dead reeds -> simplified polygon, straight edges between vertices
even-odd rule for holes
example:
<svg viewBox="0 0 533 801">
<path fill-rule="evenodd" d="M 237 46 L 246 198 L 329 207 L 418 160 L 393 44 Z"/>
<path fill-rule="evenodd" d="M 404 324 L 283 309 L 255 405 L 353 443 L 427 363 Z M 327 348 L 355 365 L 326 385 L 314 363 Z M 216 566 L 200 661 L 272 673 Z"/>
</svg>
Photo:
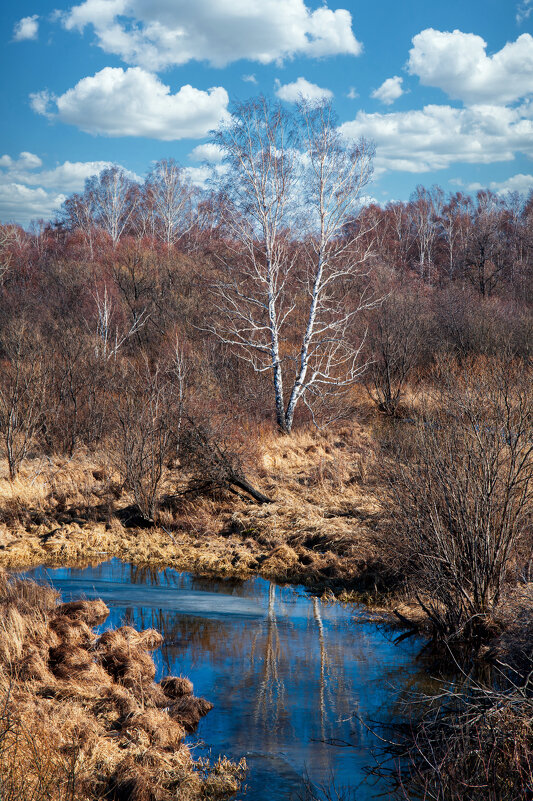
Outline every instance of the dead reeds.
<svg viewBox="0 0 533 801">
<path fill-rule="evenodd" d="M 192 800 L 206 797 L 206 782 L 217 785 L 217 793 L 208 798 L 224 798 L 237 790 L 245 766 L 226 762 L 223 775 L 218 767 L 195 764 L 183 739 L 212 707 L 208 701 L 192 697 L 192 683 L 183 677 L 168 677 L 159 684 L 155 683 L 155 666 L 149 652 L 162 644 L 161 634 L 153 630 L 138 632 L 129 625 L 97 636 L 91 627 L 107 616 L 108 608 L 100 601 L 83 601 L 59 604 L 56 592 L 21 580 L 8 581 L 0 575 L 0 797 L 5 801 L 87 801 L 94 799 L 145 801 L 169 801 L 177 796 Z"/>
</svg>

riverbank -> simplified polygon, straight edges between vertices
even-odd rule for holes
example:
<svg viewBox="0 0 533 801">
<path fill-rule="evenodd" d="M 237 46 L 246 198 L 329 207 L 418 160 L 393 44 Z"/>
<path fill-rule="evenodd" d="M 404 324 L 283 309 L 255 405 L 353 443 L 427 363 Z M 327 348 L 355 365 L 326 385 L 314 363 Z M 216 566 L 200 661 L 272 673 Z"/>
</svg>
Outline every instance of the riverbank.
<svg viewBox="0 0 533 801">
<path fill-rule="evenodd" d="M 195 757 L 210 755 L 211 761 L 224 754 L 236 761 L 245 756 L 248 768 L 245 780 L 246 790 L 236 797 L 260 801 L 306 798 L 304 777 L 307 770 L 314 784 L 326 782 L 333 774 L 337 783 L 355 788 L 364 779 L 366 766 L 371 765 L 374 737 L 357 723 L 360 718 L 368 721 L 391 714 L 402 689 L 420 683 L 427 687 L 423 662 L 416 659 L 424 641 L 416 636 L 396 645 L 387 630 L 374 622 L 363 606 L 328 602 L 290 585 L 280 586 L 260 578 L 239 581 L 202 577 L 169 569 L 161 571 L 139 568 L 114 560 L 89 569 L 35 569 L 29 574 L 38 582 L 50 582 L 67 600 L 85 595 L 101 598 L 111 608 L 112 623 L 124 621 L 136 629 L 154 625 L 165 639 L 155 656 L 159 676 L 167 674 L 191 676 L 197 693 L 215 705 L 200 724 L 190 743 Z M 378 792 L 375 788 L 361 794 L 361 801 L 371 801 Z M 357 748 L 334 748 L 330 742 L 351 742 Z M 382 782 L 379 790 L 386 792 L 388 783 Z"/>
<path fill-rule="evenodd" d="M 95 627 L 106 619 L 110 611 L 102 600 L 61 603 L 59 593 L 49 587 L 10 578 L 3 572 L 0 576 L 0 608 L 2 619 L 0 630 L 0 786 L 4 798 L 65 801 L 99 798 L 169 801 L 177 795 L 189 801 L 226 798 L 234 795 L 244 775 L 244 762 L 238 765 L 221 758 L 213 764 L 194 760 L 184 738 L 213 706 L 208 700 L 193 697 L 193 684 L 185 677 L 168 677 L 155 684 L 156 669 L 150 653 L 162 644 L 162 635 L 154 629 L 138 631 L 128 625 L 96 634 Z"/>
<path fill-rule="evenodd" d="M 247 498 L 226 492 L 204 495 L 187 493 L 187 478 L 174 469 L 166 472 L 157 524 L 146 528 L 124 521 L 124 510 L 132 507 L 133 499 L 123 489 L 104 455 L 83 455 L 69 459 L 27 460 L 15 482 L 0 478 L 0 565 L 11 568 L 23 568 L 41 564 L 53 566 L 96 562 L 115 557 L 144 566 L 169 566 L 197 573 L 242 578 L 259 575 L 273 580 L 304 584 L 318 589 L 378 591 L 381 580 L 373 533 L 380 516 L 380 489 L 374 464 L 375 450 L 370 428 L 352 424 L 323 433 L 308 429 L 286 437 L 271 435 L 262 439 L 258 460 L 247 475 L 273 502 L 263 504 L 251 503 Z"/>
</svg>

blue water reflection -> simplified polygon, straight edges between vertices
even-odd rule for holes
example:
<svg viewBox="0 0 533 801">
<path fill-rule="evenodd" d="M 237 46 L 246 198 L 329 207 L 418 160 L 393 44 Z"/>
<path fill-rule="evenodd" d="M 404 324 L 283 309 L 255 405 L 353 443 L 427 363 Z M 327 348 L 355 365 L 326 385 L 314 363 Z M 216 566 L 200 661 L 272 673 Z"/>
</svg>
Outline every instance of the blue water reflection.
<svg viewBox="0 0 533 801">
<path fill-rule="evenodd" d="M 207 579 L 168 569 L 157 573 L 113 560 L 95 567 L 47 569 L 38 567 L 27 575 L 54 584 L 66 599 L 101 597 L 112 610 L 102 629 L 128 623 L 140 628 L 155 627 L 163 633 L 166 642 L 155 655 L 159 676 L 169 673 L 191 677 L 196 693 L 214 702 L 214 708 L 200 724 L 197 735 L 191 739 L 197 757 L 225 754 L 233 758 L 246 757 L 250 768 L 246 791 L 239 797 L 258 801 L 297 798 L 304 770 L 314 781 L 325 782 L 333 773 L 339 783 L 357 788 L 357 801 L 388 798 L 387 787 L 366 776 L 365 767 L 371 764 L 375 740 L 360 721 L 388 720 L 393 716 L 399 692 L 423 679 L 424 671 L 415 658 L 421 644 L 411 640 L 395 646 L 388 635 L 366 619 L 364 610 L 327 604 L 297 588 L 277 586 L 259 578 L 243 582 Z"/>
</svg>

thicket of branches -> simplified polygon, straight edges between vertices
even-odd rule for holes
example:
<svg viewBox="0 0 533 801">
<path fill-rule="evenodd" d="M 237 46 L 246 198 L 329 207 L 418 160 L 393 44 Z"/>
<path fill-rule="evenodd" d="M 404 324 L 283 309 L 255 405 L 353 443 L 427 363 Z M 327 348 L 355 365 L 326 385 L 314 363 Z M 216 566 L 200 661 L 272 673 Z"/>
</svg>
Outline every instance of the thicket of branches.
<svg viewBox="0 0 533 801">
<path fill-rule="evenodd" d="M 511 679 L 505 666 L 500 666 L 482 678 L 474 668 L 466 674 L 459 671 L 455 679 L 440 682 L 440 688 L 431 694 L 409 693 L 401 702 L 407 723 L 395 725 L 391 739 L 387 734 L 383 740 L 382 758 L 378 759 L 376 772 L 390 779 L 395 790 L 393 797 L 405 801 L 414 797 L 432 801 L 520 801 L 531 798 L 531 779 L 533 768 L 533 701 L 531 675 L 521 675 Z"/>
<path fill-rule="evenodd" d="M 406 423 L 393 436 L 385 453 L 390 487 L 386 501 L 390 526 L 382 534 L 382 549 L 392 567 L 407 577 L 410 595 L 416 598 L 435 634 L 447 640 L 470 638 L 477 633 L 483 636 L 492 624 L 494 613 L 502 597 L 505 583 L 513 570 L 515 578 L 526 577 L 531 557 L 530 521 L 533 508 L 533 390 L 530 374 L 520 364 L 488 357 L 480 364 L 470 358 L 459 367 L 448 359 L 434 375 L 435 385 L 423 411 L 414 423 Z"/>
</svg>

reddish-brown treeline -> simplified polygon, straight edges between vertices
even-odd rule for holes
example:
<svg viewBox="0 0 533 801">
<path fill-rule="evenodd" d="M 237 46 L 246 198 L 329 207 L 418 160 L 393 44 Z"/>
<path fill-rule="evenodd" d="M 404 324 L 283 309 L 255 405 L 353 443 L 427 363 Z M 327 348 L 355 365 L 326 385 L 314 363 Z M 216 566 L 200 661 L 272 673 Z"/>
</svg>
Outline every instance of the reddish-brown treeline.
<svg viewBox="0 0 533 801">
<path fill-rule="evenodd" d="M 13 224 L 0 226 L 0 436 L 14 476 L 21 460 L 33 450 L 72 453 L 81 446 L 94 447 L 120 427 L 118 398 L 127 386 L 171 390 L 173 399 L 187 397 L 187 405 L 212 420 L 231 417 L 232 436 L 273 417 L 268 375 L 256 374 L 208 332 L 218 311 L 211 292 L 224 265 L 239 264 L 239 251 L 221 225 L 220 205 L 225 199 L 193 188 L 174 161 L 159 163 L 141 186 L 114 167 L 87 182 L 85 191 L 68 199 L 57 222 L 36 224 L 28 233 Z M 506 352 L 531 359 L 533 286 L 533 199 L 512 195 L 502 198 L 483 190 L 473 197 L 458 193 L 447 197 L 440 188 L 418 188 L 409 201 L 367 206 L 351 225 L 367 232 L 357 240 L 367 254 L 365 276 L 338 288 L 347 300 L 360 297 L 361 281 L 370 282 L 372 292 L 383 301 L 354 322 L 354 341 L 365 335 L 366 356 L 374 361 L 366 379 L 384 411 L 396 410 L 400 390 L 411 374 L 427 371 L 437 353 L 450 352 L 458 356 Z M 292 273 L 295 322 L 302 306 L 298 268 Z M 292 257 L 297 262 L 305 242 L 295 237 Z M 290 359 L 290 335 L 283 347 Z M 169 406 L 159 395 L 157 409 Z"/>
</svg>

